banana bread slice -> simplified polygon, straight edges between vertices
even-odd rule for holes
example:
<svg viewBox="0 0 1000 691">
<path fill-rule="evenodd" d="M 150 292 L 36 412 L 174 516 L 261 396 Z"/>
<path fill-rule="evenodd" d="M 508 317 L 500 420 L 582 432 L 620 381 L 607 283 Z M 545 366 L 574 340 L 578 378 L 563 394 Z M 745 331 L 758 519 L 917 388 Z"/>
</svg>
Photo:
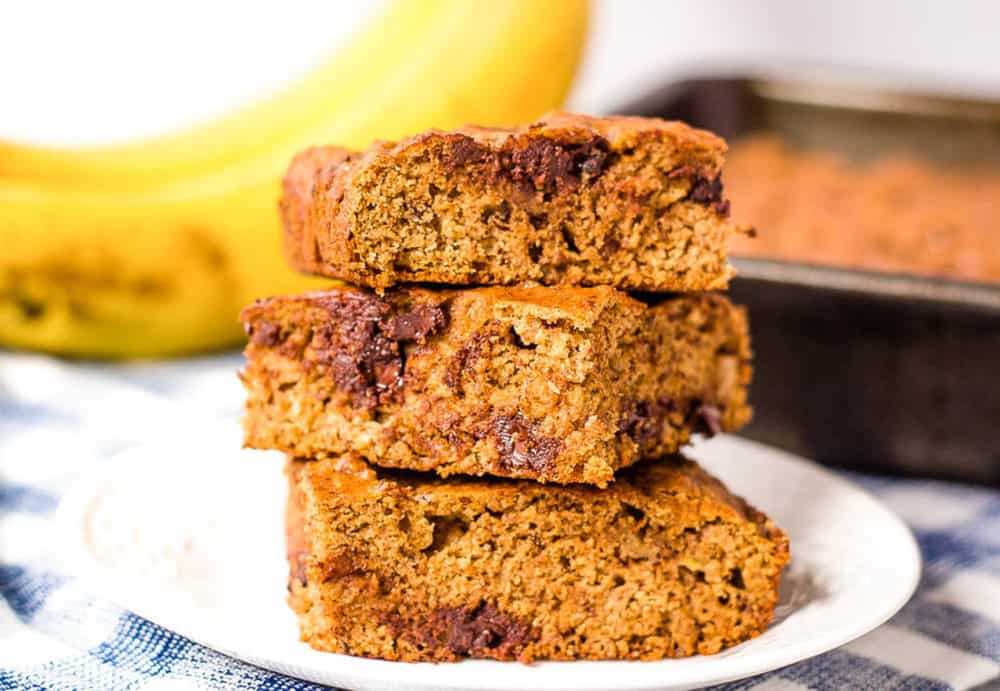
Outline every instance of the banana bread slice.
<svg viewBox="0 0 1000 691">
<path fill-rule="evenodd" d="M 764 516 L 695 464 L 678 456 L 632 466 L 606 491 L 583 485 L 560 486 L 501 479 L 442 479 L 417 473 L 376 469 L 349 455 L 316 461 L 289 460 L 290 491 L 287 519 L 290 603 L 299 615 L 301 638 L 315 648 L 338 653 L 405 661 L 450 660 L 466 657 L 505 659 L 654 659 L 713 653 L 762 633 L 771 621 L 781 572 L 789 557 L 787 536 Z"/>
<path fill-rule="evenodd" d="M 746 390 L 751 373 L 745 313 L 719 294 L 676 295 L 652 307 L 612 288 L 495 287 L 460 290 L 396 289 L 382 297 L 363 289 L 347 286 L 325 291 L 265 300 L 245 309 L 242 315 L 249 341 L 241 377 L 249 393 L 245 418 L 245 442 L 249 447 L 280 450 L 305 457 L 354 451 L 377 465 L 440 473 L 486 474 L 567 483 L 608 484 L 616 470 L 640 459 L 675 452 L 693 433 L 737 429 L 750 419 Z"/>
<path fill-rule="evenodd" d="M 306 150 L 294 160 L 284 180 L 282 203 L 286 252 L 294 268 L 381 289 L 406 281 L 466 285 L 504 285 L 533 281 L 549 285 L 612 285 L 622 289 L 648 291 L 687 291 L 725 288 L 732 271 L 727 261 L 727 239 L 737 229 L 727 221 L 729 205 L 723 198 L 720 172 L 726 147 L 720 138 L 682 123 L 635 117 L 598 118 L 556 113 L 518 130 L 469 127 L 450 132 L 432 131 L 396 143 L 378 142 L 362 153 L 329 146 Z"/>
</svg>

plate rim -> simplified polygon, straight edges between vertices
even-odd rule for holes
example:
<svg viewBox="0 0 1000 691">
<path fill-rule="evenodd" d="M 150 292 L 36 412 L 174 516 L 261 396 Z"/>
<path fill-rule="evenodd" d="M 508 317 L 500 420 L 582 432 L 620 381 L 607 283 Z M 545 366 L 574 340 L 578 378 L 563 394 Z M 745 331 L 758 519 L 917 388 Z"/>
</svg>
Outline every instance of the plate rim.
<svg viewBox="0 0 1000 691">
<path fill-rule="evenodd" d="M 335 672 L 345 678 L 336 684 L 362 683 L 368 688 L 406 688 L 409 683 L 425 688 L 511 691 L 532 688 L 548 691 L 581 691 L 585 689 L 633 689 L 637 691 L 690 688 L 727 682 L 767 673 L 822 654 L 855 640 L 884 624 L 910 600 L 918 587 L 923 567 L 919 546 L 909 526 L 871 492 L 806 458 L 751 440 L 728 435 L 709 442 L 718 445 L 732 445 L 734 454 L 742 447 L 753 453 L 768 453 L 783 462 L 803 466 L 844 491 L 861 496 L 883 514 L 885 525 L 899 534 L 900 548 L 909 553 L 905 584 L 899 588 L 897 597 L 873 617 L 849 629 L 845 626 L 798 643 L 794 653 L 787 653 L 787 646 L 759 651 L 752 657 L 721 658 L 723 673 L 707 676 L 703 670 L 693 676 L 682 666 L 675 675 L 663 667 L 693 659 L 706 660 L 709 656 L 648 661 L 542 661 L 530 664 L 484 660 L 467 660 L 455 663 L 418 663 L 389 661 L 315 651 L 302 642 L 292 661 L 275 660 L 266 650 L 268 643 L 203 616 L 194 634 L 184 624 L 192 620 L 156 602 L 153 594 L 124 579 L 117 579 L 90 550 L 84 537 L 88 509 L 100 496 L 99 492 L 126 467 L 148 463 L 149 454 L 161 455 L 176 447 L 184 448 L 184 442 L 134 444 L 101 461 L 94 462 L 62 496 L 53 519 L 64 566 L 84 589 L 183 637 L 243 662 L 316 683 L 330 683 L 329 678 L 310 676 L 318 655 L 344 668 Z M 547 673 L 544 679 L 526 679 L 535 669 L 557 670 L 570 664 L 594 672 L 592 686 L 558 683 L 558 673 Z M 510 678 L 489 678 L 489 683 L 470 686 L 464 678 L 470 666 L 483 667 L 503 664 L 519 671 Z M 613 673 L 600 673 L 601 669 L 616 670 L 623 664 L 630 664 L 627 686 Z M 220 444 L 219 426 L 215 425 L 213 443 Z M 686 451 L 699 462 L 698 446 Z M 203 442 L 198 448 L 206 454 L 211 452 Z M 226 443 L 224 449 L 233 454 L 234 446 Z M 404 678 L 398 677 L 398 670 L 405 670 Z M 753 639 L 739 645 L 753 645 Z M 261 455 L 275 452 L 253 452 Z"/>
</svg>

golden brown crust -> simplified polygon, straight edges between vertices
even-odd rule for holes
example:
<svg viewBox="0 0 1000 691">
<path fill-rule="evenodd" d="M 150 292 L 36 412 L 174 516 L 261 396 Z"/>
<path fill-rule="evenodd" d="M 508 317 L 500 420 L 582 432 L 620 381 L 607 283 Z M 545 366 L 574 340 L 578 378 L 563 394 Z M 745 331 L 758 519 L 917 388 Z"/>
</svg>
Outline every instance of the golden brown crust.
<svg viewBox="0 0 1000 691">
<path fill-rule="evenodd" d="M 406 281 L 454 284 L 512 284 L 527 281 L 567 285 L 611 285 L 625 289 L 656 291 L 724 289 L 732 272 L 726 260 L 726 243 L 736 228 L 727 222 L 728 204 L 722 197 L 720 173 L 726 144 L 713 134 L 676 122 L 630 117 L 598 118 L 556 112 L 531 125 L 514 129 L 467 127 L 450 132 L 432 131 L 396 143 L 378 142 L 363 153 L 322 146 L 296 156 L 285 179 L 282 203 L 287 255 L 294 268 L 381 289 Z"/>
<path fill-rule="evenodd" d="M 718 294 L 672 296 L 651 307 L 611 288 L 494 287 L 452 291 L 411 288 L 392 291 L 381 297 L 360 288 L 345 288 L 263 301 L 243 311 L 249 341 L 242 378 L 249 392 L 245 422 L 245 444 L 310 457 L 356 451 L 377 465 L 424 471 L 527 478 L 558 483 L 585 482 L 605 487 L 617 470 L 643 458 L 675 452 L 694 434 L 737 429 L 748 421 L 747 388 L 752 371 L 745 313 Z"/>
<path fill-rule="evenodd" d="M 762 633 L 772 617 L 781 571 L 788 560 L 788 541 L 781 529 L 693 463 L 676 456 L 626 469 L 611 489 L 544 485 L 525 481 L 436 479 L 414 473 L 375 470 L 354 457 L 316 461 L 289 461 L 290 497 L 306 520 L 288 524 L 290 544 L 308 545 L 305 557 L 293 556 L 294 563 L 306 563 L 305 574 L 290 574 L 290 601 L 299 615 L 302 639 L 320 650 L 406 661 L 483 657 L 499 659 L 648 659 L 712 653 Z"/>
</svg>

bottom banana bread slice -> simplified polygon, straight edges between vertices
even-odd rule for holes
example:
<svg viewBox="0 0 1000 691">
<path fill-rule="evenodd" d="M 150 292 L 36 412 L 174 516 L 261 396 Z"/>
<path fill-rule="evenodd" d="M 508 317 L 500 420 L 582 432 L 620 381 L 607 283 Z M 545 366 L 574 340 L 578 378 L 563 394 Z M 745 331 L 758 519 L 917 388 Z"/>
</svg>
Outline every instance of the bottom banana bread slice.
<svg viewBox="0 0 1000 691">
<path fill-rule="evenodd" d="M 301 638 L 316 649 L 359 656 L 408 661 L 448 661 L 466 657 L 529 661 L 536 659 L 654 659 L 713 653 L 762 633 L 772 618 L 781 571 L 789 559 L 788 538 L 769 518 L 734 495 L 698 465 L 677 455 L 621 470 L 615 483 L 605 490 L 583 485 L 546 485 L 525 480 L 440 478 L 408 471 L 376 469 L 352 454 L 318 460 L 289 460 L 286 469 L 290 484 L 287 518 L 290 604 L 299 615 Z"/>
</svg>

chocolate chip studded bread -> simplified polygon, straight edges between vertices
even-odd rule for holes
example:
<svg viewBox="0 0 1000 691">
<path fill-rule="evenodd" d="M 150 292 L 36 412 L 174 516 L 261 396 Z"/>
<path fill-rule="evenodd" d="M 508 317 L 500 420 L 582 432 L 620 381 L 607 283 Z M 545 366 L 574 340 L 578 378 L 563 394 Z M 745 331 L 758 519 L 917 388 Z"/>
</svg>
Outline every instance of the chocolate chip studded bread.
<svg viewBox="0 0 1000 691">
<path fill-rule="evenodd" d="M 725 288 L 732 272 L 726 258 L 728 239 L 736 228 L 727 221 L 729 203 L 723 199 L 720 172 L 726 145 L 720 138 L 682 123 L 632 117 L 597 118 L 553 113 L 537 123 L 513 130 L 469 127 L 451 132 L 432 131 L 397 143 L 379 142 L 363 153 L 328 147 L 306 150 L 294 160 L 285 179 L 282 205 L 287 256 L 294 268 L 382 290 L 401 282 L 502 285 L 533 281 L 551 285 L 611 285 L 622 289 L 648 291 L 687 291 Z"/>
<path fill-rule="evenodd" d="M 608 484 L 617 470 L 640 459 L 675 452 L 694 433 L 737 429 L 750 419 L 746 388 L 751 374 L 746 320 L 743 311 L 718 294 L 673 296 L 652 307 L 611 288 L 484 288 L 460 290 L 397 289 L 381 297 L 360 288 L 345 288 L 266 300 L 245 309 L 242 315 L 249 338 L 242 378 L 249 394 L 245 419 L 245 443 L 253 448 L 276 449 L 306 457 L 355 451 L 377 465 L 446 474 L 494 475 L 554 482 Z"/>
<path fill-rule="evenodd" d="M 291 461 L 286 465 L 291 489 L 287 516 L 290 602 L 299 615 L 301 638 L 319 650 L 394 660 L 453 660 L 464 657 L 506 659 L 653 659 L 712 653 L 758 635 L 770 624 L 781 573 L 789 558 L 787 537 L 776 525 L 692 462 L 674 456 L 624 469 L 609 490 L 494 479 L 445 480 L 414 473 L 378 470 L 350 456 L 314 461 Z"/>
</svg>

